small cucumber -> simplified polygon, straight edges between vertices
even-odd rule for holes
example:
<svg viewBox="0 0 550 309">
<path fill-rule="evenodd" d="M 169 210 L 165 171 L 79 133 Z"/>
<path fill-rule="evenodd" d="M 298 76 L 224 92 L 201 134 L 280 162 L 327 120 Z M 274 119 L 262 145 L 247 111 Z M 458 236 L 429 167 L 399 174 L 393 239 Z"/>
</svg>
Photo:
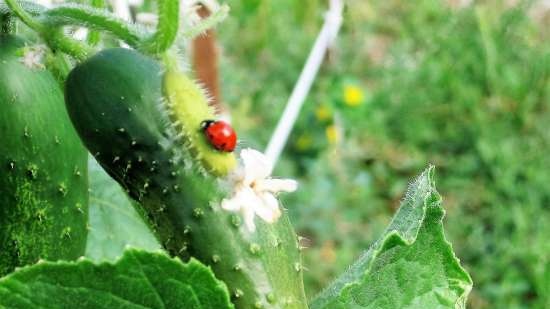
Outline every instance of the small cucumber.
<svg viewBox="0 0 550 309">
<path fill-rule="evenodd" d="M 10 35 L 0 35 L 0 217 L 0 276 L 7 274 L 17 267 L 33 263 L 40 259 L 55 260 L 61 259 L 68 260 L 75 259 L 83 255 L 85 251 L 87 234 L 88 189 L 87 170 L 87 152 L 71 124 L 65 108 L 62 91 L 51 73 L 44 69 L 30 68 L 23 64 L 21 57 L 21 49 L 26 45 L 21 39 Z"/>
<path fill-rule="evenodd" d="M 196 165 L 205 158 L 200 151 L 215 151 L 211 149 L 201 149 L 195 144 L 205 142 L 199 133 L 201 117 L 210 113 L 200 104 L 207 104 L 204 95 L 185 77 L 172 67 L 165 73 L 157 62 L 135 51 L 126 49 L 109 49 L 99 53 L 73 69 L 68 77 L 66 87 L 66 100 L 70 116 L 85 144 L 111 176 L 118 181 L 141 206 L 139 211 L 169 253 L 186 259 L 192 256 L 211 266 L 218 278 L 225 281 L 233 295 L 233 301 L 238 308 L 307 308 L 303 287 L 301 263 L 297 238 L 287 217 L 283 215 L 275 224 L 267 224 L 258 219 L 256 231 L 251 234 L 242 223 L 241 218 L 222 209 L 218 204 L 225 195 L 216 178 Z"/>
<path fill-rule="evenodd" d="M 236 165 L 236 161 L 233 154 L 219 151 L 213 151 L 212 146 L 206 142 L 203 133 L 200 129 L 203 121 L 214 118 L 214 114 L 209 106 L 202 90 L 191 80 L 185 75 L 180 73 L 178 69 L 170 68 L 164 73 L 163 80 L 163 92 L 166 99 L 167 111 L 175 132 L 179 132 L 183 143 L 187 143 L 184 147 L 188 148 L 193 157 L 198 160 L 207 171 L 215 175 L 227 175 Z"/>
</svg>

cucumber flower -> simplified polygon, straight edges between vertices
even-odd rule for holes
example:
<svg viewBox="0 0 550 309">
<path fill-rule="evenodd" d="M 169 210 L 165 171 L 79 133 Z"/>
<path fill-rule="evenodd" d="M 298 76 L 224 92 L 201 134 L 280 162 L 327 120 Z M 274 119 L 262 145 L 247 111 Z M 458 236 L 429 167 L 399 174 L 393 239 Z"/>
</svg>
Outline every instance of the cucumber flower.
<svg viewBox="0 0 550 309">
<path fill-rule="evenodd" d="M 46 52 L 46 48 L 43 44 L 31 47 L 25 47 L 23 50 L 23 55 L 20 61 L 22 64 L 31 69 L 43 69 L 45 68 L 44 64 L 44 60 Z"/>
<path fill-rule="evenodd" d="M 255 231 L 255 225 L 254 221 L 256 215 L 266 222 L 273 223 L 281 216 L 281 212 L 278 200 L 276 196 L 278 192 L 294 192 L 297 188 L 297 181 L 289 179 L 274 179 L 270 177 L 273 166 L 269 159 L 262 153 L 253 149 L 247 148 L 240 151 L 241 165 L 230 176 L 229 178 L 233 188 L 232 196 L 222 200 L 221 207 L 227 211 L 236 212 L 240 212 L 243 217 L 246 226 L 250 232 Z"/>
</svg>

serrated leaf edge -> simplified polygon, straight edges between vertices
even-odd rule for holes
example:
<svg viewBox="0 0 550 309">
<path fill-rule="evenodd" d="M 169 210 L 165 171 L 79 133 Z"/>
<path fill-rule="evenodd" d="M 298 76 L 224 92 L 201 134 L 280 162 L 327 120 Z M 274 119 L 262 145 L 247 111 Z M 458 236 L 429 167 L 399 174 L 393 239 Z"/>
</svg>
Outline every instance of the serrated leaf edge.
<svg viewBox="0 0 550 309">
<path fill-rule="evenodd" d="M 338 296 L 342 295 L 354 287 L 360 284 L 362 280 L 371 272 L 373 262 L 382 252 L 386 251 L 385 245 L 389 243 L 392 238 L 406 246 L 412 246 L 417 240 L 418 234 L 426 219 L 428 211 L 434 207 L 429 205 L 429 197 L 434 194 L 439 198 L 435 206 L 441 213 L 438 219 L 439 224 L 443 225 L 442 221 L 446 212 L 441 205 L 441 198 L 435 187 L 434 175 L 435 167 L 431 164 L 423 173 L 410 183 L 406 194 L 402 201 L 405 202 L 411 195 L 416 185 L 421 181 L 426 178 L 428 182 L 428 189 L 424 197 L 423 212 L 420 224 L 415 228 L 414 237 L 408 239 L 398 231 L 390 228 L 394 222 L 401 207 L 396 213 L 386 229 L 383 233 L 384 237 L 378 240 L 364 253 L 360 257 L 350 268 L 348 271 L 355 267 L 360 266 L 362 260 L 367 259 L 371 256 L 365 269 L 357 278 L 358 280 L 353 281 L 343 284 L 339 290 Z M 473 282 L 471 277 L 468 272 L 464 269 L 460 263 L 460 259 L 456 256 L 451 244 L 443 232 L 443 241 L 452 254 L 453 260 L 468 281 L 466 285 L 460 285 L 465 290 L 457 299 L 455 303 L 455 308 L 460 309 L 465 308 L 465 304 L 468 296 L 473 286 Z M 333 299 L 325 298 L 327 299 L 319 298 L 329 293 L 327 292 L 332 288 L 334 283 L 338 282 L 341 278 L 338 278 L 324 290 L 314 297 L 310 305 L 311 309 L 322 308 Z"/>
<path fill-rule="evenodd" d="M 68 261 L 64 260 L 54 261 L 39 260 L 37 263 L 18 268 L 13 272 L 5 276 L 0 278 L 0 288 L 2 283 L 11 279 L 18 274 L 33 271 L 39 270 L 45 267 L 54 266 L 67 266 L 92 265 L 97 267 L 108 266 L 115 266 L 126 258 L 131 257 L 137 258 L 136 254 L 146 253 L 151 255 L 152 258 L 163 257 L 168 258 L 168 260 L 181 263 L 181 267 L 191 267 L 195 265 L 207 268 L 211 273 L 218 287 L 224 289 L 227 295 L 231 295 L 225 283 L 216 277 L 214 272 L 210 266 L 202 263 L 198 260 L 192 257 L 187 262 L 183 262 L 179 257 L 172 257 L 163 250 L 150 251 L 142 250 L 135 248 L 127 247 L 121 256 L 111 261 L 100 261 L 98 262 L 84 256 L 81 257 L 75 261 Z M 233 305 L 229 297 L 227 300 L 229 304 Z M 14 278 L 14 281 L 18 282 L 20 281 Z"/>
</svg>

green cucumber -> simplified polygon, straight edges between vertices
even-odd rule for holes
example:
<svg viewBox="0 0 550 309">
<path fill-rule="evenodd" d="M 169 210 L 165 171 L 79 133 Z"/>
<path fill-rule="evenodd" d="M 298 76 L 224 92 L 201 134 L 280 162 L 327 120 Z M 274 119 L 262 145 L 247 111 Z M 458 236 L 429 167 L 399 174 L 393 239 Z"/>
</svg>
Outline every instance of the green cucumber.
<svg viewBox="0 0 550 309">
<path fill-rule="evenodd" d="M 16 267 L 33 263 L 40 259 L 55 260 L 71 260 L 82 256 L 85 252 L 87 233 L 88 182 L 87 177 L 87 152 L 71 124 L 65 108 L 62 91 L 51 73 L 46 70 L 26 67 L 21 60 L 21 49 L 26 43 L 12 35 L 0 35 L 0 249 L 0 276 L 9 273 Z"/>
<path fill-rule="evenodd" d="M 138 209 L 165 249 L 172 255 L 187 259 L 192 256 L 211 266 L 217 276 L 229 286 L 236 308 L 307 308 L 303 287 L 298 240 L 285 214 L 275 224 L 268 224 L 258 219 L 256 231 L 251 234 L 242 223 L 241 218 L 220 208 L 219 203 L 226 196 L 217 179 L 197 166 L 197 149 L 180 135 L 188 136 L 199 129 L 176 123 L 182 110 L 194 111 L 192 104 L 207 104 L 203 94 L 197 99 L 198 92 L 191 91 L 196 100 L 189 100 L 184 86 L 173 87 L 157 62 L 135 51 L 126 49 L 110 49 L 101 52 L 74 68 L 68 77 L 66 87 L 66 103 L 72 120 L 85 144 L 111 176 L 119 182 L 140 205 Z M 170 68 L 171 80 L 187 81 L 177 70 Z M 196 114 L 185 122 L 196 121 Z M 162 94 L 166 93 L 171 97 L 165 98 Z"/>
</svg>

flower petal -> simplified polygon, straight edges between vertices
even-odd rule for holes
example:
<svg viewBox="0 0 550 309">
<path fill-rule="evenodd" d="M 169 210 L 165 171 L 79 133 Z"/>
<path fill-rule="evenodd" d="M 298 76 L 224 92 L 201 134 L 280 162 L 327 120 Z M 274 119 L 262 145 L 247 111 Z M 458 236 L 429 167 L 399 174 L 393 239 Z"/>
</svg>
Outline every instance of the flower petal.
<svg viewBox="0 0 550 309">
<path fill-rule="evenodd" d="M 225 199 L 222 200 L 221 205 L 222 209 L 223 209 L 234 212 L 239 210 L 241 207 L 241 205 L 240 200 L 233 196 L 233 197 Z"/>
<path fill-rule="evenodd" d="M 262 194 L 262 199 L 269 208 L 276 212 L 280 212 L 279 203 L 278 199 L 272 194 L 267 192 Z"/>
<path fill-rule="evenodd" d="M 243 208 L 247 208 L 252 207 L 257 204 L 263 202 L 250 187 L 240 185 L 236 187 L 234 194 L 231 198 L 227 198 L 222 200 L 221 207 L 226 210 L 231 211 L 237 211 Z"/>
<path fill-rule="evenodd" d="M 242 212 L 244 219 L 245 224 L 247 228 L 250 232 L 254 232 L 256 227 L 254 222 L 255 216 L 255 212 L 253 208 L 249 207 L 244 207 L 243 209 L 242 207 Z"/>
<path fill-rule="evenodd" d="M 296 190 L 298 186 L 298 182 L 294 180 L 290 179 L 265 179 L 257 184 L 258 190 L 264 191 L 268 191 L 273 193 L 282 192 L 280 191 L 287 192 L 292 192 Z"/>
<path fill-rule="evenodd" d="M 274 223 L 282 214 L 279 204 L 275 194 L 282 191 L 291 192 L 297 190 L 297 182 L 291 179 L 274 179 L 268 178 L 272 170 L 272 164 L 264 154 L 252 149 L 248 148 L 241 151 L 241 156 L 242 166 L 234 172 L 229 180 L 233 184 L 234 193 L 232 197 L 227 199 L 223 199 L 221 205 L 222 208 L 229 211 L 238 211 L 242 214 L 244 222 L 249 231 L 253 232 L 256 228 L 254 219 L 256 215 L 268 223 Z"/>
<path fill-rule="evenodd" d="M 245 175 L 244 180 L 244 185 L 251 185 L 254 181 L 263 179 L 268 177 L 272 170 L 272 164 L 268 158 L 264 154 L 260 152 L 250 148 L 246 148 L 240 152 L 240 156 L 243 162 Z"/>
<path fill-rule="evenodd" d="M 242 205 L 243 208 L 252 208 L 252 209 L 263 202 L 260 196 L 258 196 L 254 190 L 252 188 L 248 187 L 241 187 L 243 188 L 239 190 L 236 195 L 240 201 Z"/>
<path fill-rule="evenodd" d="M 265 221 L 269 223 L 273 223 L 281 216 L 281 212 L 279 206 L 278 200 L 270 192 L 261 194 L 262 203 L 255 208 L 256 214 Z"/>
</svg>

